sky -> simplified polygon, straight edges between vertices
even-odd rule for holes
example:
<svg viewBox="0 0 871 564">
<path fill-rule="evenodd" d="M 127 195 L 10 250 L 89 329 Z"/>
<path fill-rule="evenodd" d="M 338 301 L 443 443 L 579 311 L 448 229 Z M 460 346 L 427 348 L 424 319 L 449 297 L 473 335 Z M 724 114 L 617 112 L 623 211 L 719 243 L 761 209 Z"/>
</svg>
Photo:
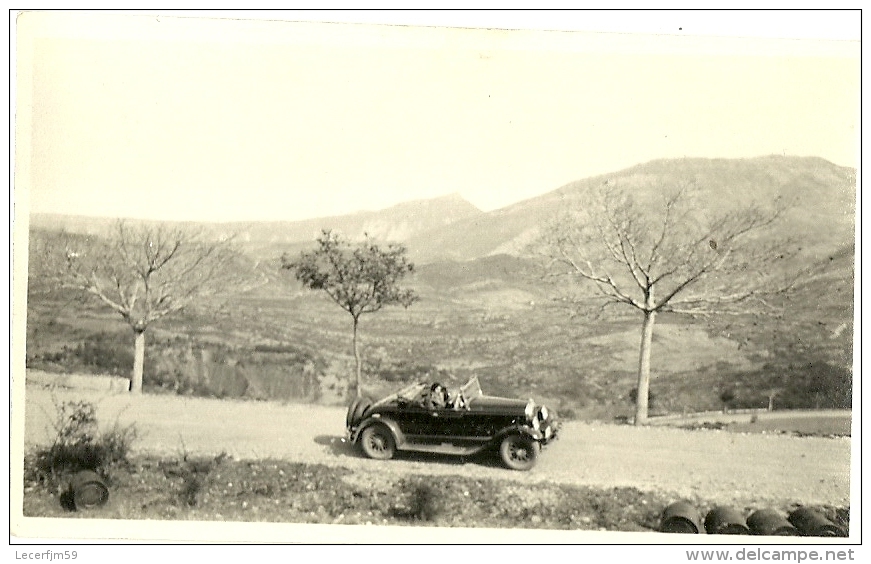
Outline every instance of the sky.
<svg viewBox="0 0 871 564">
<path fill-rule="evenodd" d="M 399 202 L 457 193 L 486 212 L 556 189 L 569 182 L 664 157 L 742 158 L 774 154 L 821 157 L 841 166 L 858 164 L 860 91 L 859 22 L 855 12 L 678 12 L 302 13 L 194 12 L 148 13 L 34 12 L 17 20 L 15 205 L 32 212 L 195 221 L 295 220 L 386 208 Z M 326 18 L 340 23 L 278 21 Z"/>
</svg>

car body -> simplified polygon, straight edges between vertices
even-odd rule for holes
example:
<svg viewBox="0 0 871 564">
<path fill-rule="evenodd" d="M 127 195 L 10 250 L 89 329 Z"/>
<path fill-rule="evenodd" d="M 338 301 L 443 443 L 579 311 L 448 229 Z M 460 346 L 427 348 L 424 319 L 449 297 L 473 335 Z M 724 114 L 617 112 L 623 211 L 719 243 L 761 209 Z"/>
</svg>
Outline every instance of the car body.
<svg viewBox="0 0 871 564">
<path fill-rule="evenodd" d="M 484 395 L 477 377 L 473 377 L 464 385 L 454 390 L 449 390 L 438 383 L 421 382 L 410 385 L 378 401 L 359 398 L 349 406 L 346 419 L 348 438 L 352 444 L 358 444 L 365 455 L 375 459 L 391 459 L 397 450 L 439 453 L 469 456 L 490 449 L 497 449 L 504 464 L 511 469 L 527 470 L 535 466 L 541 447 L 556 439 L 559 427 L 556 414 L 543 405 L 537 405 L 532 399 L 524 400 Z"/>
</svg>

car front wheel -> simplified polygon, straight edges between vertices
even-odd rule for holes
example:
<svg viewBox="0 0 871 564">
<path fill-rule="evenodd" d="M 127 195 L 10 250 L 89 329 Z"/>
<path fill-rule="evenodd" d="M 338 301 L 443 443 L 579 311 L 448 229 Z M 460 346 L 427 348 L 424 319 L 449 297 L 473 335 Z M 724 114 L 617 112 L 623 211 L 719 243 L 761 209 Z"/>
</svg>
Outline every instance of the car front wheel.
<svg viewBox="0 0 871 564">
<path fill-rule="evenodd" d="M 508 468 L 515 470 L 530 470 L 536 463 L 540 449 L 540 444 L 529 437 L 520 435 L 510 435 L 504 438 L 500 446 L 500 455 L 503 462 Z"/>
<path fill-rule="evenodd" d="M 392 458 L 395 451 L 395 443 L 392 434 L 387 428 L 382 425 L 373 425 L 363 430 L 360 441 L 362 449 L 365 455 L 372 459 L 385 460 Z"/>
</svg>

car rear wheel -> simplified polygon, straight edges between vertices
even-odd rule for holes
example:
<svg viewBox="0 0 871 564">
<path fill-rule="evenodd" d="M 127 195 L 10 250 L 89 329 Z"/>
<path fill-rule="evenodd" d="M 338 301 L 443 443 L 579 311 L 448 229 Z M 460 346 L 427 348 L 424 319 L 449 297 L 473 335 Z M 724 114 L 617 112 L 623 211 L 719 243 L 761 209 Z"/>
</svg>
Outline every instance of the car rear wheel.
<svg viewBox="0 0 871 564">
<path fill-rule="evenodd" d="M 503 462 L 508 468 L 515 470 L 529 470 L 535 465 L 541 448 L 538 442 L 529 437 L 515 434 L 505 437 L 500 446 L 500 455 Z"/>
<path fill-rule="evenodd" d="M 385 460 L 392 458 L 395 451 L 395 442 L 391 432 L 384 426 L 379 424 L 368 427 L 363 431 L 360 440 L 361 447 L 365 455 L 372 459 Z"/>
</svg>

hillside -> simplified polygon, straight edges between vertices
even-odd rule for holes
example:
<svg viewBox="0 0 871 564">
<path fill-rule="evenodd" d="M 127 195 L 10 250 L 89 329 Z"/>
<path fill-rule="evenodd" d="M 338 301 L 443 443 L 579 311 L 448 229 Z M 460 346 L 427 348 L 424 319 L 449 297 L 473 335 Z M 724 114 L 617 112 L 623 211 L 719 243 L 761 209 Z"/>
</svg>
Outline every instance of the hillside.
<svg viewBox="0 0 871 564">
<path fill-rule="evenodd" d="M 692 158 L 652 161 L 623 170 L 573 182 L 536 197 L 485 214 L 457 194 L 426 200 L 410 201 L 382 210 L 300 221 L 207 223 L 198 225 L 216 237 L 234 234 L 244 251 L 261 260 L 275 260 L 284 252 L 294 253 L 310 245 L 322 229 L 337 229 L 354 240 L 366 233 L 379 240 L 405 243 L 415 263 L 422 264 L 447 260 L 464 261 L 499 254 L 522 256 L 527 246 L 537 235 L 542 224 L 567 208 L 582 206 L 591 188 L 607 183 L 630 189 L 642 199 L 654 202 L 663 189 L 688 181 L 696 185 L 711 209 L 728 210 L 750 201 L 769 203 L 780 197 L 789 203 L 789 211 L 779 229 L 781 235 L 792 235 L 803 243 L 803 260 L 810 261 L 821 259 L 854 240 L 856 205 L 856 173 L 854 169 L 840 167 L 818 158 L 769 156 L 750 159 L 702 159 Z M 110 219 L 34 214 L 31 219 L 33 227 L 92 233 L 104 233 L 114 222 Z"/>
<path fill-rule="evenodd" d="M 340 231 L 351 239 L 360 239 L 367 233 L 374 238 L 383 241 L 404 242 L 422 233 L 440 229 L 456 221 L 476 216 L 484 213 L 456 194 L 438 198 L 405 202 L 378 211 L 361 211 L 353 214 L 296 221 L 238 222 L 210 223 L 176 223 L 176 225 L 200 228 L 215 238 L 233 235 L 242 249 L 256 259 L 266 260 L 275 259 L 285 252 L 294 252 L 308 246 L 325 229 Z M 33 214 L 30 221 L 32 228 L 50 230 L 64 229 L 72 232 L 99 235 L 109 232 L 115 223 L 116 219 L 50 214 Z M 142 220 L 128 220 L 136 224 Z"/>
<path fill-rule="evenodd" d="M 457 194 L 439 198 L 406 202 L 379 211 L 364 211 L 349 215 L 329 217 L 293 222 L 245 222 L 224 224 L 220 227 L 230 233 L 234 233 L 244 249 L 258 258 L 267 259 L 278 257 L 285 252 L 294 252 L 310 245 L 323 229 L 337 230 L 352 239 L 361 239 L 366 233 L 378 241 L 405 242 L 420 234 L 443 228 L 457 221 L 480 215 L 482 212 Z"/>
<path fill-rule="evenodd" d="M 542 223 L 568 207 L 581 206 L 591 188 L 607 183 L 630 189 L 644 200 L 653 201 L 663 189 L 689 180 L 699 188 L 712 209 L 728 210 L 748 201 L 767 203 L 781 197 L 788 201 L 790 210 L 780 228 L 784 235 L 796 235 L 806 242 L 806 257 L 816 259 L 853 241 L 855 222 L 856 170 L 834 165 L 822 159 L 772 156 L 752 159 L 694 159 L 658 160 L 613 173 L 576 181 L 540 196 L 485 214 L 458 221 L 442 229 L 415 237 L 408 241 L 409 248 L 419 261 L 426 262 L 442 259 L 466 260 L 499 253 L 522 254 L 526 246 L 535 238 Z"/>
<path fill-rule="evenodd" d="M 793 204 L 782 231 L 802 242 L 804 251 L 793 264 L 803 275 L 792 294 L 770 302 L 766 311 L 740 317 L 694 319 L 662 315 L 654 337 L 652 389 L 656 396 L 655 409 L 670 412 L 721 407 L 720 393 L 733 390 L 735 407 L 765 407 L 770 391 L 777 390 L 779 407 L 840 407 L 849 402 L 852 382 L 855 195 L 855 172 L 815 159 L 769 157 L 742 161 L 702 160 L 657 161 L 612 174 L 575 182 L 545 195 L 489 213 L 476 212 L 455 197 L 335 219 L 335 223 L 309 222 L 272 237 L 269 225 L 251 225 L 247 249 L 256 255 L 261 284 L 217 301 L 207 301 L 157 324 L 147 346 L 146 376 L 155 388 L 204 395 L 340 402 L 352 365 L 349 316 L 322 295 L 303 290 L 290 273 L 277 270 L 277 255 L 311 243 L 289 241 L 315 226 L 362 230 L 379 225 L 383 234 L 414 224 L 422 229 L 406 241 L 418 267 L 408 282 L 422 298 L 409 309 L 390 308 L 362 320 L 361 337 L 370 394 L 377 395 L 411 379 L 436 377 L 454 382 L 477 374 L 496 394 L 534 394 L 571 415 L 608 418 L 631 411 L 627 395 L 634 385 L 640 320 L 630 312 L 595 316 L 572 311 L 553 299 L 533 261 L 521 255 L 522 247 L 541 222 L 569 202 L 581 202 L 587 189 L 611 180 L 637 187 L 641 197 L 654 198 L 659 186 L 691 177 L 706 189 L 712 207 L 724 207 L 746 198 L 792 197 Z M 67 295 L 38 295 L 28 302 L 27 366 L 53 371 L 77 370 L 123 374 L 128 370 L 130 332 L 118 318 L 98 307 L 82 307 Z M 434 226 L 449 209 L 459 212 L 454 221 L 438 228 Z"/>
</svg>

